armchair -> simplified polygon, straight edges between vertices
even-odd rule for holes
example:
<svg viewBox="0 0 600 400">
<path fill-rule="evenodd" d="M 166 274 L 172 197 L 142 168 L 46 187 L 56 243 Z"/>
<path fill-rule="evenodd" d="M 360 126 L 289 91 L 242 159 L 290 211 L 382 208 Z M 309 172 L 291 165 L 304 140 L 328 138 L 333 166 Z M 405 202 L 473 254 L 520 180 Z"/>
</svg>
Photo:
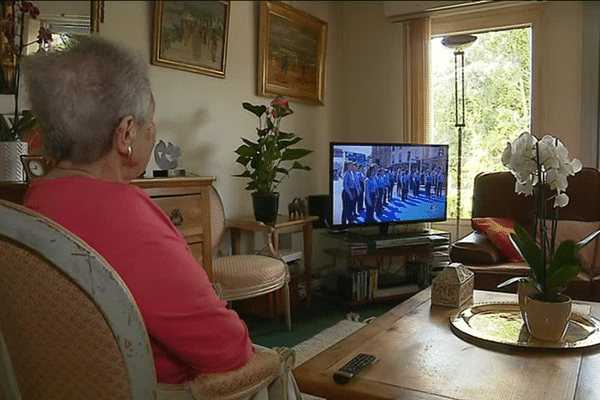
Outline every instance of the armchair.
<svg viewBox="0 0 600 400">
<path fill-rule="evenodd" d="M 496 286 L 508 278 L 529 275 L 529 268 L 525 262 L 512 262 L 475 226 L 474 218 L 501 218 L 513 221 L 520 225 L 531 234 L 533 229 L 534 209 L 532 196 L 517 195 L 514 191 L 515 179 L 510 171 L 483 173 L 476 176 L 474 182 L 472 220 L 473 232 L 453 243 L 450 250 L 450 257 L 453 262 L 460 262 L 475 273 L 475 288 L 485 290 L 499 290 Z M 600 227 L 600 172 L 593 168 L 583 168 L 578 174 L 568 177 L 568 186 L 569 204 L 558 211 L 559 230 L 564 239 L 580 240 Z M 590 301 L 600 301 L 600 246 L 597 240 L 584 248 L 587 258 L 587 262 L 576 280 L 569 285 L 565 293 L 574 299 Z M 503 289 L 515 291 L 516 285 Z"/>
<path fill-rule="evenodd" d="M 0 200 L 0 257 L 3 261 L 0 270 L 0 399 L 67 399 L 86 398 L 98 400 L 105 399 L 176 400 L 213 399 L 228 400 L 252 398 L 254 393 L 276 386 L 277 398 L 287 398 L 286 385 L 294 360 L 294 352 L 288 349 L 258 351 L 247 365 L 237 370 L 220 373 L 200 375 L 193 381 L 180 385 L 157 384 L 150 344 L 142 317 L 128 289 L 119 276 L 102 257 L 83 241 L 59 225 L 39 214 L 16 204 Z"/>
<path fill-rule="evenodd" d="M 213 261 L 213 275 L 212 280 L 222 300 L 231 301 L 249 298 L 275 291 L 284 288 L 285 318 L 287 329 L 291 331 L 291 310 L 289 285 L 290 277 L 289 268 L 273 245 L 272 239 L 274 228 L 263 223 L 256 222 L 246 223 L 238 221 L 227 226 L 263 233 L 269 255 L 236 255 L 216 257 Z M 211 186 L 211 221 L 212 227 L 211 238 L 214 251 L 223 238 L 226 226 L 223 203 L 215 188 Z"/>
</svg>

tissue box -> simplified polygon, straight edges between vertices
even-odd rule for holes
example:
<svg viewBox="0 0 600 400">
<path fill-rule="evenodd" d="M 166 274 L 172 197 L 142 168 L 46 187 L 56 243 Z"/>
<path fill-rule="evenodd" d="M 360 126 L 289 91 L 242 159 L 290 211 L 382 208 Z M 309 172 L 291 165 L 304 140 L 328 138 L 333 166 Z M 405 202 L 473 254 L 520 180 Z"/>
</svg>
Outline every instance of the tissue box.
<svg viewBox="0 0 600 400">
<path fill-rule="evenodd" d="M 451 307 L 459 307 L 467 301 L 473 296 L 474 284 L 474 273 L 469 270 L 463 265 L 459 263 L 452 263 L 443 270 L 438 276 L 433 279 L 432 284 L 431 300 L 433 304 Z"/>
</svg>

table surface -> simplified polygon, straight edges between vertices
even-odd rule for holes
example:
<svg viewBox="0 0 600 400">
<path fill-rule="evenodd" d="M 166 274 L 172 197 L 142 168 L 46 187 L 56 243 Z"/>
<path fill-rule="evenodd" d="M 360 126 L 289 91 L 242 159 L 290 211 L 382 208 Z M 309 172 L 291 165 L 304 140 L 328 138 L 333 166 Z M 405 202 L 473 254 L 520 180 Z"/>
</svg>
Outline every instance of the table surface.
<svg viewBox="0 0 600 400">
<path fill-rule="evenodd" d="M 265 224 L 272 226 L 277 229 L 282 228 L 289 226 L 296 226 L 311 223 L 319 219 L 319 216 L 309 216 L 290 217 L 286 215 L 278 215 L 275 222 Z M 244 216 L 242 217 L 235 218 L 231 221 L 237 221 L 250 223 L 255 222 L 260 225 L 256 220 L 254 216 Z"/>
<path fill-rule="evenodd" d="M 451 332 L 449 318 L 460 309 L 431 305 L 430 296 L 431 290 L 427 288 L 394 308 L 355 333 L 294 369 L 294 375 L 302 392 L 330 399 L 458 399 L 462 400 L 557 399 L 600 399 L 600 384 L 596 381 L 600 368 L 600 351 L 598 347 L 580 350 L 555 351 L 511 348 L 492 350 L 466 342 Z M 378 360 L 345 385 L 336 384 L 332 377 L 333 373 L 358 353 L 374 354 Z M 465 308 L 475 303 L 501 301 L 517 302 L 516 294 L 480 291 L 475 291 L 473 299 L 460 308 Z M 580 314 L 588 313 L 598 319 L 600 315 L 600 303 L 574 301 Z"/>
</svg>

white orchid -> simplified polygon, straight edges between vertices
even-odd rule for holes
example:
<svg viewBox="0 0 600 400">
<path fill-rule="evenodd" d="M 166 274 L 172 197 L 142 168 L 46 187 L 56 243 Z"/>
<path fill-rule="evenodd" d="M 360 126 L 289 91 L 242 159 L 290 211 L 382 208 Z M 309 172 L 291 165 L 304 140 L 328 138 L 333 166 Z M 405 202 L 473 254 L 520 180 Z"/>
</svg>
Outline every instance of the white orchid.
<svg viewBox="0 0 600 400">
<path fill-rule="evenodd" d="M 544 203 L 549 189 L 555 192 L 553 205 L 555 209 L 567 206 L 570 200 L 566 192 L 568 185 L 568 176 L 574 175 L 582 169 L 582 163 L 576 159 L 570 160 L 568 151 L 562 142 L 556 138 L 546 135 L 540 140 L 525 131 L 512 143 L 508 143 L 502 155 L 502 162 L 516 178 L 515 193 L 535 196 L 535 218 L 532 239 L 521 226 L 515 225 L 515 233 L 511 233 L 511 240 L 532 270 L 528 278 L 512 278 L 497 287 L 501 287 L 517 280 L 529 281 L 541 294 L 541 298 L 547 301 L 554 300 L 569 282 L 575 278 L 581 269 L 581 262 L 577 255 L 579 249 L 592 241 L 600 233 L 600 229 L 577 244 L 566 239 L 556 248 L 556 226 L 558 215 L 555 211 L 548 220 L 548 208 Z"/>
<path fill-rule="evenodd" d="M 512 172 L 516 179 L 515 193 L 527 195 L 534 195 L 534 189 L 539 185 L 547 184 L 556 193 L 554 207 L 565 207 L 570 200 L 565 192 L 568 185 L 567 177 L 581 171 L 582 163 L 577 159 L 569 160 L 568 151 L 562 142 L 558 139 L 548 135 L 539 140 L 529 133 L 524 132 L 512 143 L 508 143 L 502 155 L 502 163 Z"/>
</svg>

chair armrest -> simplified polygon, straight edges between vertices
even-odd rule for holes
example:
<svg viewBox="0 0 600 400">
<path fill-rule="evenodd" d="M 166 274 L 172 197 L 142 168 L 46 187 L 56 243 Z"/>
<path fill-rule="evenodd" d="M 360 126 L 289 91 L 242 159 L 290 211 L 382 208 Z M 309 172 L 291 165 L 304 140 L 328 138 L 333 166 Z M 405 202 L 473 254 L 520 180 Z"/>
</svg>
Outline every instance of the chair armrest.
<svg viewBox="0 0 600 400">
<path fill-rule="evenodd" d="M 265 231 L 270 234 L 274 231 L 273 227 L 262 222 L 248 219 L 249 220 L 226 220 L 226 227 L 230 228 L 253 231 Z"/>
<path fill-rule="evenodd" d="M 495 264 L 501 262 L 502 257 L 498 249 L 486 238 L 484 234 L 478 231 L 474 231 L 453 243 L 450 250 L 450 257 L 453 262 L 457 262 L 465 264 Z"/>
<path fill-rule="evenodd" d="M 265 243 L 269 254 L 268 255 L 272 257 L 280 260 L 285 263 L 282 258 L 277 248 L 276 250 L 273 243 L 273 233 L 275 232 L 275 228 L 262 222 L 254 220 L 249 219 L 247 220 L 231 220 L 226 222 L 226 227 L 230 229 L 247 230 L 247 231 L 262 232 L 264 236 Z"/>
<path fill-rule="evenodd" d="M 177 385 L 158 383 L 158 400 L 202 400 L 206 399 L 217 400 L 228 400 L 245 399 L 269 385 L 277 379 L 281 379 L 282 389 L 286 386 L 288 374 L 294 366 L 295 354 L 294 349 L 280 348 L 276 350 L 264 349 L 257 349 L 251 360 L 245 365 L 238 369 L 224 372 L 201 374 L 192 381 Z"/>
</svg>

